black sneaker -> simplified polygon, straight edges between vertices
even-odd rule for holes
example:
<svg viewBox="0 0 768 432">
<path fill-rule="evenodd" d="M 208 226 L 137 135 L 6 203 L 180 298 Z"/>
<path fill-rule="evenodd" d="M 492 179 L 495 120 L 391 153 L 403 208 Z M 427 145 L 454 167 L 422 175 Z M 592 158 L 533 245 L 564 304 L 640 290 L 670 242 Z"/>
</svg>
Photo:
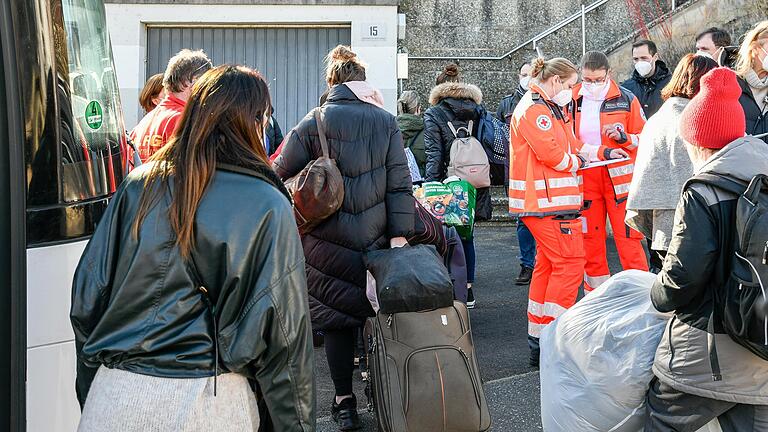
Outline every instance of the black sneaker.
<svg viewBox="0 0 768 432">
<path fill-rule="evenodd" d="M 467 302 L 466 304 L 468 309 L 473 309 L 475 306 L 476 302 L 473 293 L 473 289 L 470 287 L 469 289 L 468 287 Z"/>
<path fill-rule="evenodd" d="M 336 404 L 335 399 L 333 402 L 331 411 L 333 420 L 338 424 L 338 430 L 343 431 L 351 431 L 360 429 L 361 425 L 357 409 L 357 403 L 356 398 L 354 395 L 350 398 L 343 399 L 340 404 Z"/>
<path fill-rule="evenodd" d="M 525 285 L 529 285 L 531 281 L 533 273 L 533 269 L 527 266 L 521 265 L 521 271 L 519 275 L 516 280 L 516 285 L 521 286 Z"/>
</svg>

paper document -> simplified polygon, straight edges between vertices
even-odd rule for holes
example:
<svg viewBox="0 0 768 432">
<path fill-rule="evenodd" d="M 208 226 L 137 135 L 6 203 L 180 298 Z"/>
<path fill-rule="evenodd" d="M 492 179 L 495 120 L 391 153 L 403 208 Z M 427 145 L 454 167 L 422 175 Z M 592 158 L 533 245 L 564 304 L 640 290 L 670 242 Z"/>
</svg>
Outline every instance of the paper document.
<svg viewBox="0 0 768 432">
<path fill-rule="evenodd" d="M 583 168 L 581 168 L 581 170 L 599 167 L 622 162 L 628 161 L 631 159 L 629 158 L 623 158 L 619 159 L 614 159 L 602 161 L 593 162 L 589 162 L 589 164 Z"/>
</svg>

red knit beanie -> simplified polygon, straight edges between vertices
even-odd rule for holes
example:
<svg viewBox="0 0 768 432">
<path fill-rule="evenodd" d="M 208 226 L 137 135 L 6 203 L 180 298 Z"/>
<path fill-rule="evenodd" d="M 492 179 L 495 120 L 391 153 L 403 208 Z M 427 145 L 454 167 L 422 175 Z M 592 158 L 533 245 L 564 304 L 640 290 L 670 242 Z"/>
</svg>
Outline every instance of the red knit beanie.
<svg viewBox="0 0 768 432">
<path fill-rule="evenodd" d="M 733 71 L 725 67 L 721 67 L 712 70 L 702 77 L 700 83 L 700 91 L 689 103 L 685 108 L 682 114 L 680 126 L 680 134 L 685 141 L 695 146 L 713 149 L 720 149 L 737 139 L 745 135 L 746 128 L 744 111 L 739 102 L 742 90 Z"/>
</svg>

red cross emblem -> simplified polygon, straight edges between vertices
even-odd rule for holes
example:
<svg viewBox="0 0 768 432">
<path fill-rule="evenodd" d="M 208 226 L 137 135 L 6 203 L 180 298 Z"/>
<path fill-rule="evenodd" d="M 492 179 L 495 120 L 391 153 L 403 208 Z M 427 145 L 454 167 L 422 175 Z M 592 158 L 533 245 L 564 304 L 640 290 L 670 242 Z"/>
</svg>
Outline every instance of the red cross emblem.
<svg viewBox="0 0 768 432">
<path fill-rule="evenodd" d="M 539 129 L 543 131 L 548 131 L 552 126 L 552 122 L 550 118 L 545 115 L 541 115 L 537 117 L 536 123 Z"/>
</svg>

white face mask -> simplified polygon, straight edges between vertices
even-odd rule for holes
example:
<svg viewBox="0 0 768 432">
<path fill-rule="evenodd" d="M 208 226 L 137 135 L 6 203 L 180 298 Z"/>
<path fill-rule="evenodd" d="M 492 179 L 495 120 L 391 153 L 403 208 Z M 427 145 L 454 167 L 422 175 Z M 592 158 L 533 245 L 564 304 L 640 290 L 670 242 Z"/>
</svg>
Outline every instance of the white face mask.
<svg viewBox="0 0 768 432">
<path fill-rule="evenodd" d="M 710 58 L 714 60 L 714 57 L 709 53 L 705 51 L 700 50 L 696 52 L 697 57 L 698 56 L 701 56 Z"/>
<path fill-rule="evenodd" d="M 572 100 L 572 91 L 568 89 L 563 89 L 553 97 L 552 96 L 552 101 L 558 105 L 564 107 L 568 105 Z"/>
<path fill-rule="evenodd" d="M 766 55 L 763 59 L 762 62 L 762 67 L 764 71 L 768 71 L 768 51 L 761 47 L 761 48 Z"/>
<path fill-rule="evenodd" d="M 647 77 L 651 72 L 653 68 L 653 64 L 650 62 L 644 61 L 640 61 L 635 64 L 635 68 L 639 75 L 643 77 Z"/>
<path fill-rule="evenodd" d="M 601 97 L 606 89 L 608 85 L 608 81 L 607 80 L 599 84 L 593 83 L 586 83 L 588 82 L 583 83 L 584 94 L 587 94 L 596 99 Z"/>
<path fill-rule="evenodd" d="M 529 90 L 530 86 L 531 77 L 530 76 L 527 76 L 520 78 L 520 82 L 519 82 L 521 87 L 526 90 Z"/>
</svg>

